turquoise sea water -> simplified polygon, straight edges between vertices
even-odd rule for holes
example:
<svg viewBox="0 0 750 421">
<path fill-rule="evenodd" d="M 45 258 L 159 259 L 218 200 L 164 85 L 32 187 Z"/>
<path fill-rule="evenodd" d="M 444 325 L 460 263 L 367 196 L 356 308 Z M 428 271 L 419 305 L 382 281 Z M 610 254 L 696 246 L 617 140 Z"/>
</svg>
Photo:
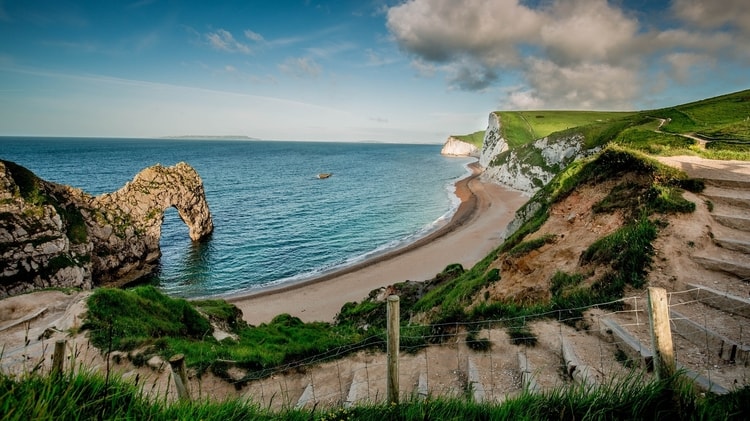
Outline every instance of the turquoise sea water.
<svg viewBox="0 0 750 421">
<path fill-rule="evenodd" d="M 454 182 L 469 174 L 466 166 L 472 159 L 442 157 L 439 145 L 258 141 L 137 139 L 0 138 L 0 159 L 13 161 L 28 168 L 44 179 L 78 187 L 94 195 L 117 190 L 144 168 L 159 163 L 170 166 L 183 160 L 193 166 L 201 175 L 216 229 L 209 240 L 198 244 L 190 241 L 186 228 L 173 208 L 166 213 L 162 231 L 160 268 L 155 280 L 163 290 L 175 296 L 192 297 L 228 294 L 306 279 L 404 245 L 447 222 L 458 205 L 453 189 Z M 332 178 L 320 180 L 317 173 L 332 172 Z"/>
</svg>

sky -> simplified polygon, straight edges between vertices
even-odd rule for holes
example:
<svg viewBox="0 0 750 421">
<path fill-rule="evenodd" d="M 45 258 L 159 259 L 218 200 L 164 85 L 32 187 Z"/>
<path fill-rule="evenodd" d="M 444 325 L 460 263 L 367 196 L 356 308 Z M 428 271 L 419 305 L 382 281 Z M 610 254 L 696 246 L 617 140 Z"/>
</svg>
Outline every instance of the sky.
<svg viewBox="0 0 750 421">
<path fill-rule="evenodd" d="M 664 107 L 750 88 L 750 4 L 745 0 L 330 0 L 179 1 L 175 0 L 0 0 L 0 136 L 147 137 L 192 135 L 243 136 L 271 140 L 364 141 L 442 144 L 448 136 L 485 130 L 489 113 L 498 110 L 558 109 L 567 110 L 639 110 Z"/>
</svg>

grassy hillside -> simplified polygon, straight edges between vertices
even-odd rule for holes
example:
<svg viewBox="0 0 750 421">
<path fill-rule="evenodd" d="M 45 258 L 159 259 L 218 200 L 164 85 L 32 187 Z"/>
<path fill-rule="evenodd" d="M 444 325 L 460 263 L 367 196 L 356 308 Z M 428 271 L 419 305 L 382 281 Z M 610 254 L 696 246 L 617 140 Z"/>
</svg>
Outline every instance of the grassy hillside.
<svg viewBox="0 0 750 421">
<path fill-rule="evenodd" d="M 453 135 L 452 137 L 456 138 L 462 141 L 473 145 L 480 149 L 482 148 L 485 131 L 481 130 L 467 135 Z"/>
<path fill-rule="evenodd" d="M 566 136 L 572 133 L 583 133 L 586 139 L 586 146 L 590 148 L 612 142 L 637 150 L 657 155 L 697 155 L 711 159 L 729 159 L 750 160 L 750 89 L 696 102 L 667 108 L 634 112 L 547 111 L 498 112 L 502 121 L 503 136 L 507 139 L 511 148 L 517 148 L 548 135 L 552 138 Z"/>
<path fill-rule="evenodd" d="M 667 108 L 633 112 L 567 111 L 496 111 L 502 122 L 502 133 L 512 150 L 547 136 L 554 138 L 580 132 L 586 136 L 586 147 L 600 146 L 613 141 L 633 149 L 656 155 L 675 155 L 680 154 L 697 155 L 710 159 L 733 159 L 750 160 L 750 89 L 695 102 Z M 470 134 L 452 136 L 481 148 L 485 131 L 478 131 Z"/>
<path fill-rule="evenodd" d="M 596 123 L 605 123 L 624 118 L 636 113 L 629 112 L 570 111 L 503 111 L 498 113 L 502 122 L 502 129 L 503 137 L 509 141 L 511 147 L 519 146 L 554 133 L 578 127 Z"/>
</svg>

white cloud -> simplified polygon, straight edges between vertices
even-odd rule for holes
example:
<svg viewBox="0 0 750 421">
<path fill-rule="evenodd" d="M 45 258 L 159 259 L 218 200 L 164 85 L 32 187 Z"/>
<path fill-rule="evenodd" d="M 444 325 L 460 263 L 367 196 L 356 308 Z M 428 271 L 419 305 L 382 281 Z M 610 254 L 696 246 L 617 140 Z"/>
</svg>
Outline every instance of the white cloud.
<svg viewBox="0 0 750 421">
<path fill-rule="evenodd" d="M 705 54 L 687 53 L 673 53 L 666 56 L 664 59 L 670 67 L 669 73 L 672 79 L 682 84 L 688 84 L 694 76 L 693 75 L 702 73 L 704 74 L 712 68 L 715 64 L 715 60 L 711 57 Z"/>
<path fill-rule="evenodd" d="M 434 76 L 438 71 L 437 67 L 433 64 L 419 59 L 411 61 L 410 66 L 415 70 L 416 74 L 422 77 L 430 78 Z"/>
<path fill-rule="evenodd" d="M 293 75 L 299 77 L 316 77 L 320 74 L 321 70 L 320 66 L 312 59 L 307 57 L 298 57 L 296 58 L 287 58 L 282 64 L 278 65 L 281 72 Z"/>
<path fill-rule="evenodd" d="M 558 62 L 565 63 L 572 63 L 598 61 L 615 61 L 622 56 L 622 51 L 634 39 L 638 29 L 638 22 L 625 15 L 622 10 L 611 7 L 608 3 L 602 0 L 587 1 L 557 1 L 548 9 L 543 9 L 539 12 L 544 23 L 540 28 L 541 36 L 540 46 L 546 49 L 549 54 Z"/>
<path fill-rule="evenodd" d="M 431 68 L 445 76 L 449 87 L 471 91 L 481 91 L 502 85 L 504 73 L 520 77 L 524 85 L 507 91 L 509 98 L 504 102 L 524 107 L 604 108 L 611 109 L 631 108 L 644 90 L 658 86 L 695 82 L 707 65 L 725 60 L 750 60 L 750 11 L 745 0 L 732 0 L 709 2 L 698 0 L 674 0 L 671 6 L 650 13 L 676 16 L 669 29 L 659 29 L 641 21 L 645 17 L 622 7 L 626 2 L 601 0 L 552 0 L 537 2 L 518 0 L 411 0 L 387 10 L 387 25 L 395 41 L 423 68 Z"/>
<path fill-rule="evenodd" d="M 392 55 L 385 53 L 378 52 L 369 48 L 365 50 L 365 55 L 367 59 L 365 65 L 375 67 L 391 64 L 398 61 L 398 58 Z"/>
<path fill-rule="evenodd" d="M 469 56 L 481 62 L 495 65 L 519 62 L 519 58 L 515 47 L 516 43 L 537 38 L 541 22 L 539 14 L 513 0 L 469 0 L 458 2 L 451 0 L 414 0 L 392 8 L 387 12 L 387 26 L 402 47 L 429 61 L 448 62 L 458 57 Z"/>
<path fill-rule="evenodd" d="M 264 37 L 262 35 L 251 30 L 245 30 L 244 33 L 245 37 L 255 42 L 260 42 L 264 41 Z"/>
<path fill-rule="evenodd" d="M 750 34 L 750 9 L 746 0 L 724 0 L 716 1 L 694 0 L 673 0 L 671 9 L 676 16 L 692 25 L 702 28 L 719 28 L 727 26 L 737 28 L 746 34 Z"/>
<path fill-rule="evenodd" d="M 629 69 L 609 65 L 605 63 L 584 63 L 572 66 L 561 66 L 549 60 L 531 58 L 527 70 L 527 78 L 535 93 L 536 100 L 543 101 L 544 107 L 551 108 L 584 109 L 596 108 L 621 109 L 631 107 L 630 101 L 638 94 L 640 85 L 637 73 Z"/>
<path fill-rule="evenodd" d="M 250 47 L 236 40 L 230 32 L 223 29 L 218 29 L 217 31 L 204 34 L 210 46 L 218 50 L 233 53 L 240 53 L 247 54 L 251 53 Z"/>
<path fill-rule="evenodd" d="M 509 104 L 512 109 L 530 110 L 539 109 L 544 107 L 544 101 L 534 95 L 533 92 L 527 91 L 512 91 L 509 96 Z"/>
</svg>

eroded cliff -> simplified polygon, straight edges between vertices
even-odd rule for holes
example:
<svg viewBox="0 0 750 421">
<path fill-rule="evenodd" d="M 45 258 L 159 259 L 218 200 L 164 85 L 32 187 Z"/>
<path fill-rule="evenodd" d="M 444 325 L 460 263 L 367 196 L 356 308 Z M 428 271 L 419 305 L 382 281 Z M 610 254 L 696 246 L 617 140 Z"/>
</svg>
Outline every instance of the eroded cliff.
<svg viewBox="0 0 750 421">
<path fill-rule="evenodd" d="M 485 169 L 482 175 L 483 179 L 504 185 L 531 195 L 547 183 L 557 174 L 569 164 L 579 158 L 598 152 L 600 148 L 586 149 L 584 136 L 579 133 L 570 133 L 553 137 L 548 136 L 516 148 L 509 148 L 508 140 L 503 137 L 501 116 L 494 112 L 490 114 L 479 162 Z"/>
<path fill-rule="evenodd" d="M 470 143 L 461 140 L 455 137 L 451 136 L 447 139 L 441 150 L 441 154 L 448 156 L 457 156 L 478 157 L 481 151 L 477 147 Z"/>
<path fill-rule="evenodd" d="M 161 255 L 159 244 L 164 211 L 174 206 L 189 229 L 191 240 L 198 241 L 207 238 L 214 229 L 201 178 L 195 170 L 184 162 L 171 167 L 157 165 L 145 169 L 118 191 L 93 197 L 79 189 L 42 180 L 26 169 L 12 162 L 0 161 L 0 297 L 11 295 L 47 287 L 71 287 L 88 288 L 101 284 L 123 284 L 152 273 Z"/>
</svg>

